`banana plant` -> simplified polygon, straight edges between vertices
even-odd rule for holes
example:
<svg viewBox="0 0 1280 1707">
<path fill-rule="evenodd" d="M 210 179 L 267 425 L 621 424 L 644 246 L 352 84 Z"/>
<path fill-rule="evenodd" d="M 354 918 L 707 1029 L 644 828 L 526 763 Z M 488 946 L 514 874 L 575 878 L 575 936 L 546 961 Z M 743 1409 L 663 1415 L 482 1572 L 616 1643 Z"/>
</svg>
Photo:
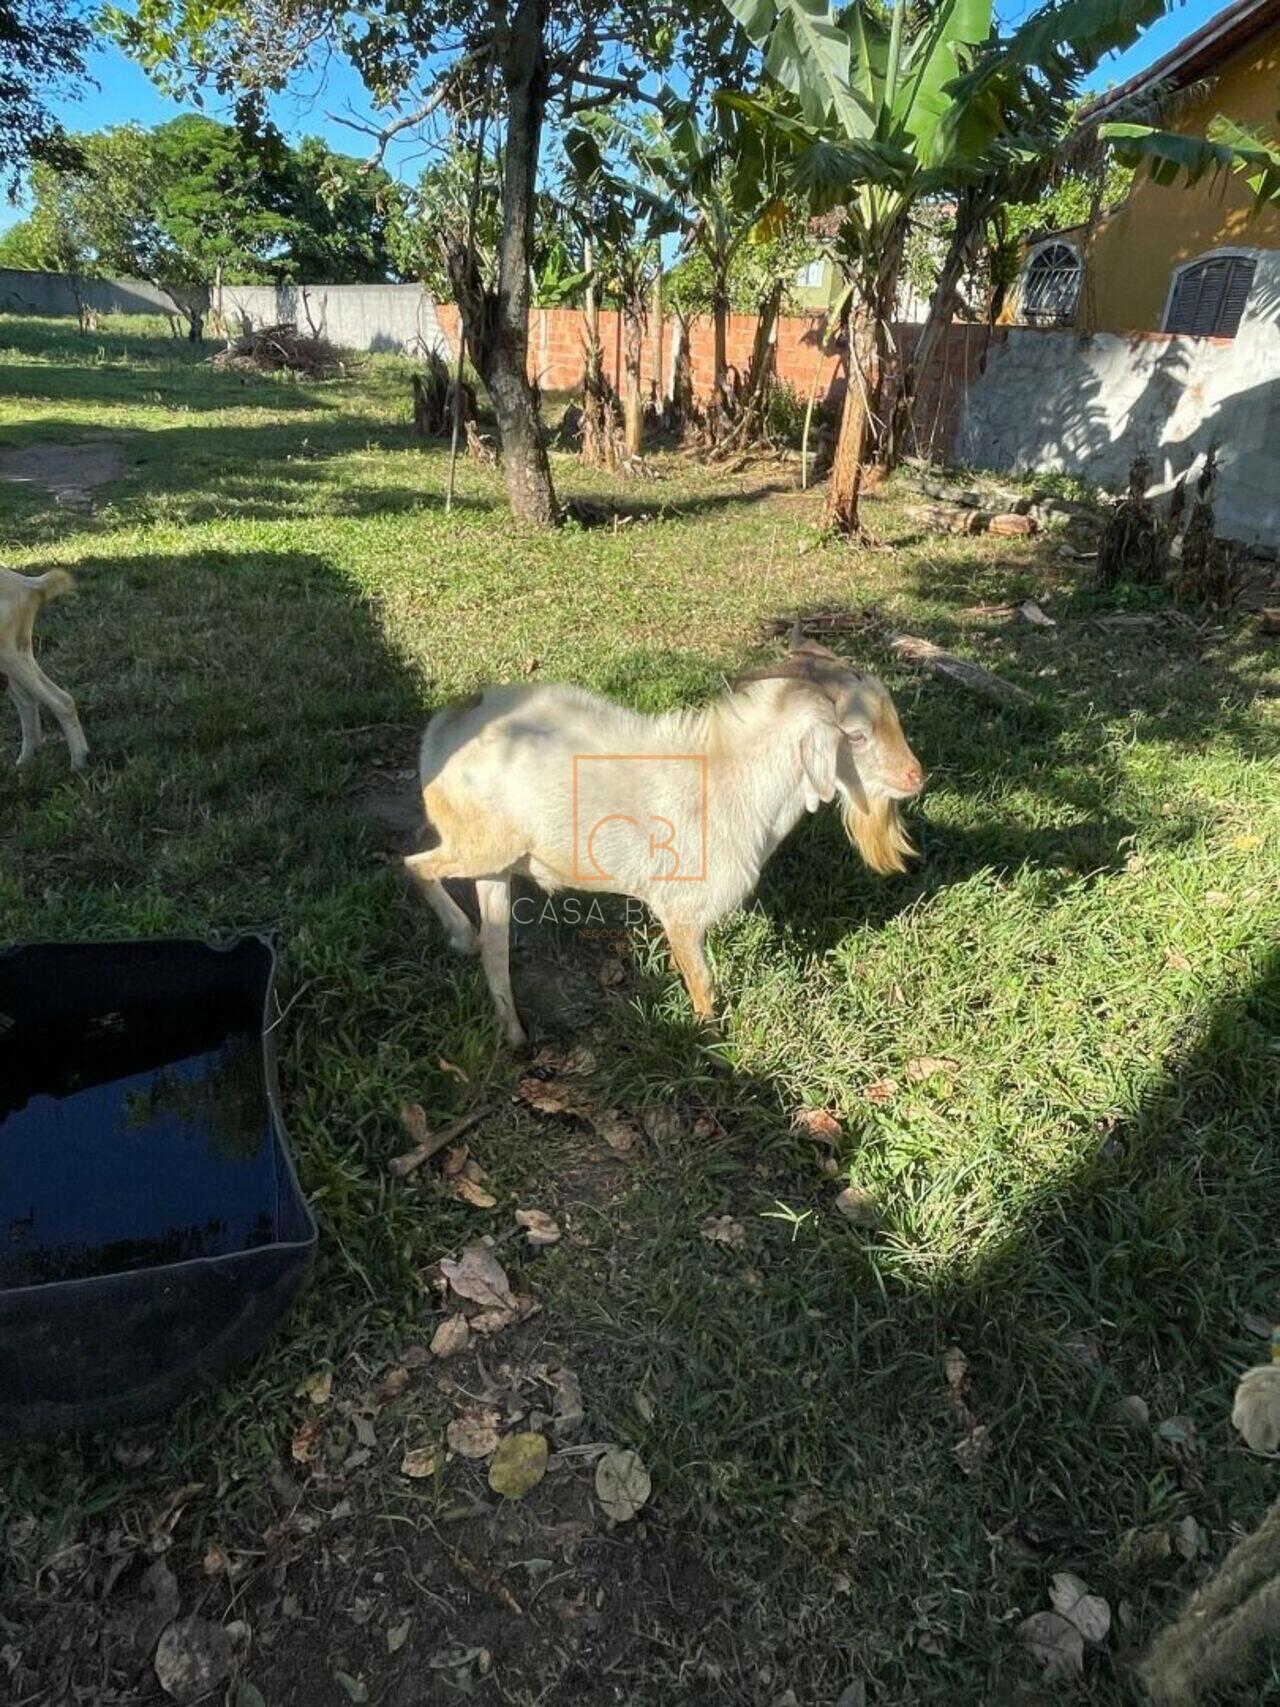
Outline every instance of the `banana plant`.
<svg viewBox="0 0 1280 1707">
<path fill-rule="evenodd" d="M 828 522 L 840 532 L 856 532 L 860 471 L 892 340 L 892 313 L 907 226 L 913 205 L 930 195 L 955 192 L 990 175 L 1001 151 L 1017 146 L 1028 82 L 1067 88 L 1113 49 L 1122 48 L 1166 8 L 1166 0 L 1053 0 L 1005 37 L 996 28 L 991 0 L 943 0 L 927 9 L 894 0 L 888 11 L 866 0 L 833 11 L 827 0 L 723 0 L 762 55 L 765 78 L 788 98 L 781 106 L 756 96 L 722 92 L 716 101 L 789 152 L 791 181 L 807 195 L 813 212 L 842 209 L 838 247 L 857 302 L 845 412 L 828 497 Z"/>
<path fill-rule="evenodd" d="M 1111 143 L 1123 165 L 1146 166 L 1154 182 L 1166 185 L 1183 184 L 1189 187 L 1203 178 L 1234 174 L 1243 176 L 1255 199 L 1254 210 L 1280 206 L 1280 140 L 1219 115 L 1210 123 L 1205 139 L 1139 123 L 1115 121 L 1099 126 L 1098 137 Z"/>
</svg>

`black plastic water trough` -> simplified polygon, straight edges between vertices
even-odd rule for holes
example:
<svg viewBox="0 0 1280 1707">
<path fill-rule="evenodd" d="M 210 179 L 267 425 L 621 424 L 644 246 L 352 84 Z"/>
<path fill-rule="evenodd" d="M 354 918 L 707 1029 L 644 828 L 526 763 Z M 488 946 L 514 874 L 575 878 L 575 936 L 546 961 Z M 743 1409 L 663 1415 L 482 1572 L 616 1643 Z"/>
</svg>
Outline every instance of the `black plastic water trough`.
<svg viewBox="0 0 1280 1707">
<path fill-rule="evenodd" d="M 281 1116 L 273 1036 L 269 1024 L 276 958 L 270 939 L 247 935 L 222 948 L 184 940 L 22 946 L 0 953 L 0 1433 L 35 1435 L 129 1423 L 164 1412 L 256 1351 L 299 1294 L 313 1259 L 317 1230 L 294 1173 Z"/>
</svg>

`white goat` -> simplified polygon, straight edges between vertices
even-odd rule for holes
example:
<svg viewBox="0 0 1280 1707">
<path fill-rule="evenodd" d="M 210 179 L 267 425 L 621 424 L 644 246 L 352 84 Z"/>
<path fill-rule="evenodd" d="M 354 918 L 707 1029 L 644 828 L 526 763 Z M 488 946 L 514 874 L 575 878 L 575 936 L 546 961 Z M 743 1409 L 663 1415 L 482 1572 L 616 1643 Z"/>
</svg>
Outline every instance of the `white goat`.
<svg viewBox="0 0 1280 1707">
<path fill-rule="evenodd" d="M 661 923 L 699 1018 L 713 1014 L 713 987 L 704 952 L 706 930 L 752 894 L 766 861 L 803 815 L 840 794 L 847 833 L 870 868 L 882 873 L 900 871 L 911 850 L 896 803 L 919 792 L 925 775 L 906 741 L 888 691 L 797 631 L 786 660 L 751 671 L 707 708 L 648 717 L 569 686 L 503 686 L 438 712 L 426 729 L 419 758 L 424 810 L 440 844 L 405 860 L 461 953 L 480 953 L 497 1011 L 512 1045 L 526 1041 L 509 982 L 510 878 L 526 874 L 551 893 L 567 887 L 625 894 L 646 902 Z M 475 879 L 481 924 L 479 939 L 467 915 L 442 885 L 447 878 Z"/>
<path fill-rule="evenodd" d="M 33 650 L 33 627 L 43 603 L 73 591 L 73 578 L 66 570 L 54 569 L 39 577 L 24 576 L 0 568 L 0 678 L 6 678 L 9 695 L 16 705 L 23 739 L 17 765 L 22 766 L 32 758 L 41 741 L 40 707 L 45 706 L 56 718 L 66 738 L 74 768 L 82 768 L 87 760 L 88 748 L 72 697 L 52 682 L 35 661 Z"/>
</svg>

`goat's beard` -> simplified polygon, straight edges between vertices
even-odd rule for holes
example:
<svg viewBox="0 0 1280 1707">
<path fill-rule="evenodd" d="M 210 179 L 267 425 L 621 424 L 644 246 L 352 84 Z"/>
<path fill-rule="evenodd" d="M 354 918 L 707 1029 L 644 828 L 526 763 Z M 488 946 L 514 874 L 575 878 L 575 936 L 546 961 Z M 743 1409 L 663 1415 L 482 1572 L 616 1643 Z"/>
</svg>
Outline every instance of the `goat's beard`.
<svg viewBox="0 0 1280 1707">
<path fill-rule="evenodd" d="M 867 809 L 863 810 L 849 798 L 845 799 L 842 817 L 847 836 L 868 867 L 878 874 L 886 876 L 904 872 L 907 868 L 907 861 L 916 851 L 903 825 L 897 801 L 887 796 L 868 796 Z"/>
</svg>

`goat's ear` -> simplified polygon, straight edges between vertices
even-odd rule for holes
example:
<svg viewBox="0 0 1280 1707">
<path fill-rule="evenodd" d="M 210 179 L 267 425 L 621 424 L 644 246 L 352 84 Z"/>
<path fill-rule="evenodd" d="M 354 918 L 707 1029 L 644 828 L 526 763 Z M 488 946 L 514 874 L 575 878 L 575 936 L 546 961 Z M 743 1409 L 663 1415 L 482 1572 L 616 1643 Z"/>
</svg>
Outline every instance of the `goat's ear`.
<svg viewBox="0 0 1280 1707">
<path fill-rule="evenodd" d="M 869 802 L 854 759 L 851 744 L 846 738 L 840 738 L 836 758 L 836 779 L 855 807 L 864 814 L 869 811 Z"/>
<path fill-rule="evenodd" d="M 845 744 L 838 728 L 832 722 L 814 721 L 800 738 L 799 751 L 805 782 L 805 805 L 808 812 L 816 811 L 819 804 L 832 801 L 836 792 L 838 751 Z"/>
</svg>

